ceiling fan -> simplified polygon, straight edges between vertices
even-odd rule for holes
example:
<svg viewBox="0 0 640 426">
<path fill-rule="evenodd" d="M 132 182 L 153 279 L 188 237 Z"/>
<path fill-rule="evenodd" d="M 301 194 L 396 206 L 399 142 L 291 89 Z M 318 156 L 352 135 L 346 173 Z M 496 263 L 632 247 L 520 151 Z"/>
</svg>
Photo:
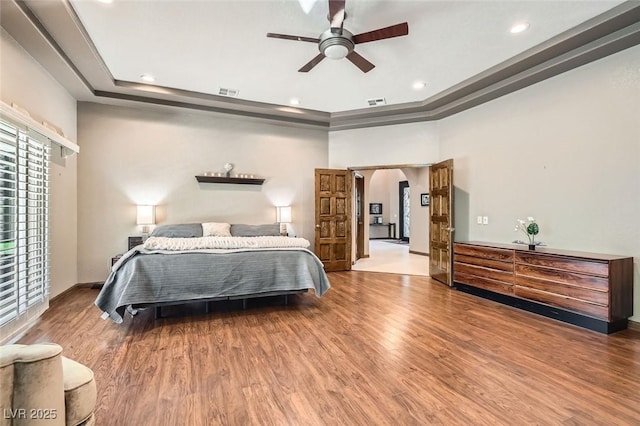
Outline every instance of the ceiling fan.
<svg viewBox="0 0 640 426">
<path fill-rule="evenodd" d="M 328 19 L 331 27 L 325 31 L 317 38 L 272 33 L 268 33 L 266 37 L 317 43 L 320 53 L 314 58 L 297 71 L 306 73 L 312 69 L 326 57 L 333 59 L 341 59 L 345 57 L 365 73 L 370 71 L 376 66 L 354 51 L 355 45 L 363 43 L 407 35 L 409 26 L 407 22 L 355 35 L 342 27 L 347 16 L 345 12 L 345 0 L 328 0 L 329 8 Z"/>
</svg>

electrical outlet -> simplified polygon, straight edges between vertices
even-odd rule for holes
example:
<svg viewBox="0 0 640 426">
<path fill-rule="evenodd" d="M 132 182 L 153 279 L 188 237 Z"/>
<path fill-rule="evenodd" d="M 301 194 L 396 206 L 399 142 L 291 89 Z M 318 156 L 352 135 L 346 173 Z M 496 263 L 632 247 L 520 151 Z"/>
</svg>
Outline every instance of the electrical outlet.
<svg viewBox="0 0 640 426">
<path fill-rule="evenodd" d="M 482 216 L 477 216 L 477 224 L 482 224 Z"/>
<path fill-rule="evenodd" d="M 489 224 L 489 220 L 488 216 L 484 216 L 483 215 L 482 220 L 483 225 L 487 225 Z"/>
</svg>

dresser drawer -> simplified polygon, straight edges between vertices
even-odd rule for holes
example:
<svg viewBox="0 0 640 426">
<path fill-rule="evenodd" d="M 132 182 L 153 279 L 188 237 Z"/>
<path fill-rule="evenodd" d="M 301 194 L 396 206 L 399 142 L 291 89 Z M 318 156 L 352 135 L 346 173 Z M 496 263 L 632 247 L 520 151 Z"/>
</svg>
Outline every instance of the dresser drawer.
<svg viewBox="0 0 640 426">
<path fill-rule="evenodd" d="M 568 257 L 563 258 L 556 256 L 520 251 L 515 251 L 515 259 L 516 263 L 520 263 L 545 267 L 600 276 L 604 277 L 608 277 L 609 271 L 609 264 L 605 261 L 601 261 L 581 259 L 576 259 Z"/>
<path fill-rule="evenodd" d="M 513 295 L 513 285 L 498 281 L 488 278 L 470 274 L 458 272 L 457 267 L 454 274 L 454 281 L 457 283 L 464 284 L 475 287 L 480 288 L 502 294 Z"/>
<path fill-rule="evenodd" d="M 514 295 L 521 298 L 539 302 L 548 305 L 587 315 L 588 316 L 604 320 L 609 320 L 609 311 L 608 307 L 589 303 L 568 297 L 558 295 L 516 285 L 514 288 Z"/>
<path fill-rule="evenodd" d="M 599 291 L 588 288 L 564 284 L 557 282 L 530 277 L 517 275 L 514 283 L 518 286 L 546 292 L 581 300 L 604 306 L 609 306 L 609 293 L 605 291 Z"/>
<path fill-rule="evenodd" d="M 503 260 L 513 262 L 514 250 L 469 245 L 461 244 L 454 244 L 454 254 L 470 256 L 481 258 L 497 260 Z"/>
<path fill-rule="evenodd" d="M 470 256 L 458 254 L 454 254 L 454 262 L 467 264 L 479 266 L 511 272 L 513 272 L 514 268 L 513 262 L 500 260 L 495 260 L 484 258 Z"/>
<path fill-rule="evenodd" d="M 555 269 L 526 265 L 520 264 L 516 264 L 515 272 L 518 279 L 527 277 L 536 278 L 549 281 L 597 290 L 608 291 L 609 287 L 609 283 L 608 278 L 571 272 Z"/>
<path fill-rule="evenodd" d="M 453 271 L 469 275 L 473 275 L 484 278 L 488 278 L 496 281 L 500 281 L 510 285 L 514 285 L 514 275 L 512 271 L 506 271 L 478 266 L 455 262 Z"/>
</svg>

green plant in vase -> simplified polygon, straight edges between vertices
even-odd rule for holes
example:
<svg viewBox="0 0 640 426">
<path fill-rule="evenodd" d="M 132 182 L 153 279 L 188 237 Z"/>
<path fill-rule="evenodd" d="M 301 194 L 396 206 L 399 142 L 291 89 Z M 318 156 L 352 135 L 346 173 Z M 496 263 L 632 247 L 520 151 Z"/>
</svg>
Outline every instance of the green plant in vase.
<svg viewBox="0 0 640 426">
<path fill-rule="evenodd" d="M 535 241 L 535 237 L 539 232 L 539 225 L 535 221 L 534 217 L 527 217 L 526 223 L 524 220 L 518 219 L 517 222 L 518 223 L 514 231 L 520 231 L 524 232 L 527 236 L 529 243 L 530 248 L 534 248 L 536 244 Z"/>
</svg>

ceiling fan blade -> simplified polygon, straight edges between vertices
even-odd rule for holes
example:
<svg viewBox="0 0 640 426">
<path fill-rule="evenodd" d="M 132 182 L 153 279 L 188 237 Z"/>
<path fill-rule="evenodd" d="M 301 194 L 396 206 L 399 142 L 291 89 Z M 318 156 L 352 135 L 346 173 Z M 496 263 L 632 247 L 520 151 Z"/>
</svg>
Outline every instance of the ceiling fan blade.
<svg viewBox="0 0 640 426">
<path fill-rule="evenodd" d="M 345 0 L 328 0 L 329 6 L 329 12 L 328 19 L 331 24 L 332 28 L 341 28 L 345 15 Z"/>
<path fill-rule="evenodd" d="M 358 44 L 401 36 L 408 35 L 408 23 L 406 22 L 404 23 L 398 24 L 368 32 L 359 34 L 354 36 L 354 42 Z"/>
<path fill-rule="evenodd" d="M 300 72 L 307 72 L 311 70 L 313 68 L 325 58 L 325 55 L 322 53 L 320 53 L 310 61 L 297 71 Z"/>
<path fill-rule="evenodd" d="M 289 40 L 300 41 L 316 43 L 319 43 L 320 40 L 317 38 L 308 37 L 300 36 L 289 35 L 273 33 L 267 33 L 267 37 L 272 38 L 277 38 Z"/>
<path fill-rule="evenodd" d="M 362 71 L 366 73 L 372 70 L 375 66 L 370 62 L 360 55 L 354 51 L 351 52 L 345 57 L 355 65 Z"/>
</svg>

